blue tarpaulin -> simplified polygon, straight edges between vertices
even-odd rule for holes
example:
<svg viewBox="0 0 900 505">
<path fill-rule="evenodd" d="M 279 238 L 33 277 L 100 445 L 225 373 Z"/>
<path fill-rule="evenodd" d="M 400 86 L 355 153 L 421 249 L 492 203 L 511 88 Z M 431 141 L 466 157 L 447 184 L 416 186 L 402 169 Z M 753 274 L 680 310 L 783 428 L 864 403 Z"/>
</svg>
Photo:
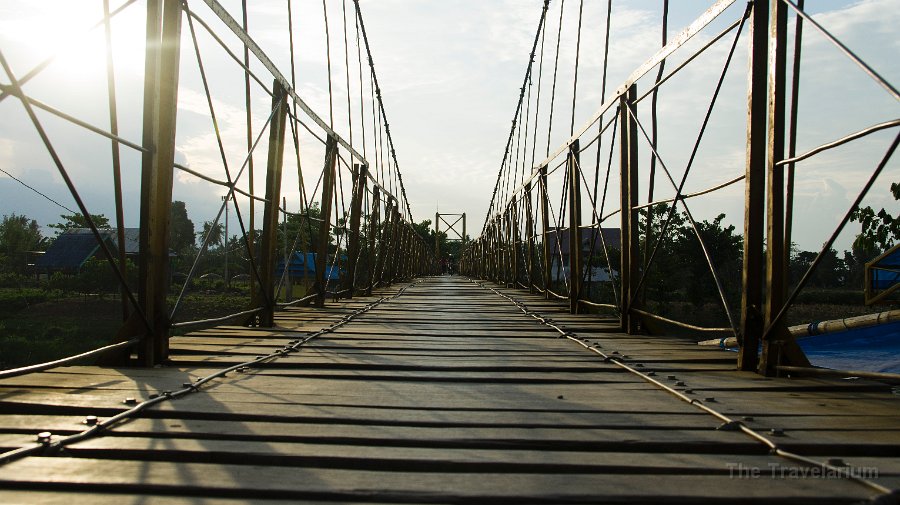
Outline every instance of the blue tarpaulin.
<svg viewBox="0 0 900 505">
<path fill-rule="evenodd" d="M 316 253 L 308 252 L 295 252 L 291 257 L 288 267 L 288 273 L 292 279 L 299 279 L 305 277 L 312 280 L 315 276 L 315 265 Z M 339 268 L 335 265 L 326 265 L 325 270 L 325 278 L 331 280 L 337 280 L 339 277 Z M 285 262 L 281 258 L 276 267 L 276 276 L 281 277 L 284 273 L 284 268 Z"/>
</svg>

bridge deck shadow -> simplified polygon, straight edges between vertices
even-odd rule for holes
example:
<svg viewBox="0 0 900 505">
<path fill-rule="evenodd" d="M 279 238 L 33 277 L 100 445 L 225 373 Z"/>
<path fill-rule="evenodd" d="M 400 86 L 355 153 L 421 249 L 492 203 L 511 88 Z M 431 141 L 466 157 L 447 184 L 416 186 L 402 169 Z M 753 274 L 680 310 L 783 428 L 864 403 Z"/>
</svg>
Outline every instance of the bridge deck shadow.
<svg viewBox="0 0 900 505">
<path fill-rule="evenodd" d="M 0 467 L 0 501 L 7 503 L 204 503 L 393 502 L 416 503 L 496 502 L 501 503 L 676 502 L 743 503 L 787 500 L 850 503 L 872 496 L 871 491 L 846 479 L 824 476 L 772 455 L 765 445 L 739 432 L 719 429 L 721 421 L 632 373 L 625 371 L 521 313 L 514 304 L 465 278 L 444 276 L 425 279 L 335 331 L 264 367 L 228 375 L 179 400 L 167 401 L 101 436 L 74 444 L 52 457 L 28 457 Z M 770 379 L 734 370 L 734 356 L 722 350 L 700 348 L 690 339 L 625 335 L 590 315 L 569 315 L 563 305 L 520 291 L 500 289 L 627 362 L 663 382 L 770 437 L 781 447 L 822 461 L 839 459 L 889 487 L 900 486 L 900 399 L 884 386 L 869 382 L 825 379 Z M 335 302 L 327 313 L 306 307 L 280 312 L 277 329 L 220 327 L 173 338 L 171 366 L 154 369 L 66 368 L 0 381 L 0 450 L 28 444 L 40 430 L 62 435 L 83 431 L 84 415 L 108 417 L 124 409 L 123 398 L 143 399 L 276 349 L 373 301 L 372 297 Z M 397 292 L 386 288 L 377 297 Z"/>
</svg>

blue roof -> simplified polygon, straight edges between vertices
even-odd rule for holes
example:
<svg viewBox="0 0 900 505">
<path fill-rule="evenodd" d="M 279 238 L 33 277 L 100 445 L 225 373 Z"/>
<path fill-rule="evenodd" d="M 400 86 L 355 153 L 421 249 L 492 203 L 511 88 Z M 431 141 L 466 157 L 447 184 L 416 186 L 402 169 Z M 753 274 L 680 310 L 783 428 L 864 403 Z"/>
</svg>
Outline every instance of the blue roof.
<svg viewBox="0 0 900 505">
<path fill-rule="evenodd" d="M 71 232 L 67 231 L 58 236 L 44 254 L 37 258 L 34 266 L 39 269 L 73 272 L 79 270 L 83 264 L 97 253 L 99 245 L 93 234 L 83 233 L 75 231 Z M 104 236 L 105 240 L 109 241 L 110 237 Z"/>
</svg>

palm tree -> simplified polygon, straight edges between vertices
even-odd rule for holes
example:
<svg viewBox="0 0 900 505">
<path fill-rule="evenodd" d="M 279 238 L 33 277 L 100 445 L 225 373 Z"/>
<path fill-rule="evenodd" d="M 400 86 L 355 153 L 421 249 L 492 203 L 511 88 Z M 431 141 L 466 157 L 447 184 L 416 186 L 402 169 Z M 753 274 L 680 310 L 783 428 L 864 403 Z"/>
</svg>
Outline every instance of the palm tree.
<svg viewBox="0 0 900 505">
<path fill-rule="evenodd" d="M 202 226 L 202 230 L 197 234 L 202 244 L 208 235 L 209 236 L 208 245 L 216 245 L 221 246 L 223 242 L 224 232 L 223 224 L 217 224 L 213 225 L 213 223 L 209 221 L 205 221 Z"/>
</svg>

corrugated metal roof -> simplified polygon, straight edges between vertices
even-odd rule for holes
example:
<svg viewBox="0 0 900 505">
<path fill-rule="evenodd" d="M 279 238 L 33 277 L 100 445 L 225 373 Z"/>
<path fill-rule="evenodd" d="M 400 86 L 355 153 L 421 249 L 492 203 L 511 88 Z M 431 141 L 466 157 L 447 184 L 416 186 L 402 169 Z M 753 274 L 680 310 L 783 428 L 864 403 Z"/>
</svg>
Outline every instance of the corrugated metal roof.
<svg viewBox="0 0 900 505">
<path fill-rule="evenodd" d="M 35 267 L 39 269 L 61 271 L 76 271 L 90 258 L 97 254 L 99 246 L 90 228 L 75 228 L 66 231 L 58 236 L 44 254 L 36 260 Z M 126 254 L 139 254 L 139 228 L 125 228 L 125 248 Z M 100 234 L 113 250 L 116 251 L 118 242 L 116 229 L 100 229 Z"/>
</svg>

